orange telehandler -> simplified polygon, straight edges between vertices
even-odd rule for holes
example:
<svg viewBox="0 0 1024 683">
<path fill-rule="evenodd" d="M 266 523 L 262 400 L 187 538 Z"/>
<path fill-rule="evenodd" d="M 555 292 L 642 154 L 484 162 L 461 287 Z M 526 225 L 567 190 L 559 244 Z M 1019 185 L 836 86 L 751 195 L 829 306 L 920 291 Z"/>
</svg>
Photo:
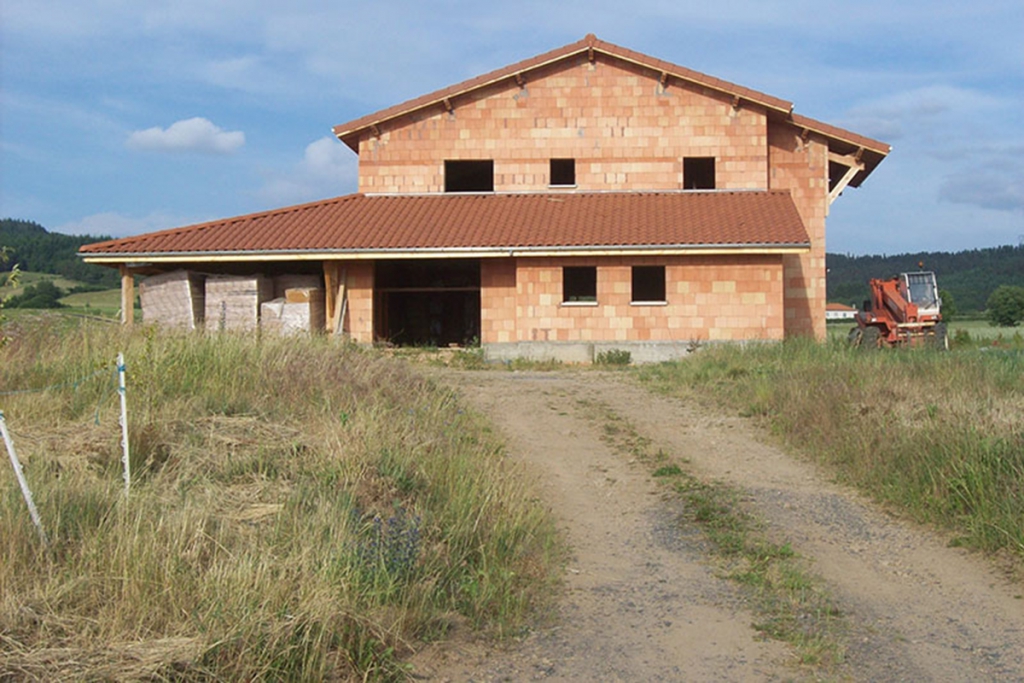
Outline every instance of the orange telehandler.
<svg viewBox="0 0 1024 683">
<path fill-rule="evenodd" d="M 890 279 L 870 279 L 871 299 L 865 301 L 863 309 L 856 314 L 857 327 L 850 332 L 849 340 L 852 345 L 867 349 L 879 348 L 883 346 L 912 346 L 925 345 L 948 350 L 948 339 L 946 325 L 942 322 L 941 303 L 934 273 L 929 271 L 903 273 Z"/>
</svg>

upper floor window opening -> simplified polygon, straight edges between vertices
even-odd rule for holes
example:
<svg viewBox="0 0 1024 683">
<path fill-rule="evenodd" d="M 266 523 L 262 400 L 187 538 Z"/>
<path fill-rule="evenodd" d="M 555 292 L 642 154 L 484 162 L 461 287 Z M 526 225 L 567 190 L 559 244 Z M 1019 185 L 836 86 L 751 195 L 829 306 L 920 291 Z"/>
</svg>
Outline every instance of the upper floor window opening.
<svg viewBox="0 0 1024 683">
<path fill-rule="evenodd" d="M 576 176 L 575 159 L 567 158 L 553 159 L 550 160 L 550 169 L 549 182 L 550 186 L 576 186 Z"/>
<path fill-rule="evenodd" d="M 444 192 L 494 192 L 494 160 L 444 160 Z"/>
<path fill-rule="evenodd" d="M 715 161 L 715 157 L 685 157 L 683 163 L 683 189 L 692 190 L 716 189 Z"/>
</svg>

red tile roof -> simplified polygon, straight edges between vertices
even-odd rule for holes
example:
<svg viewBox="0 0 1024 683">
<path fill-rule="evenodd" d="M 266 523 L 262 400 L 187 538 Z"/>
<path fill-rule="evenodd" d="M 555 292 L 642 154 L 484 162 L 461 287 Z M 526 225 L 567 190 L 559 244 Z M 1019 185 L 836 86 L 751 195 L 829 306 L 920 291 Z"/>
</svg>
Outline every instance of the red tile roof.
<svg viewBox="0 0 1024 683">
<path fill-rule="evenodd" d="M 845 312 L 857 312 L 858 309 L 844 304 L 831 302 L 826 304 L 826 311 Z"/>
<path fill-rule="evenodd" d="M 810 241 L 788 191 L 694 191 L 688 192 L 389 195 L 349 195 L 317 202 L 88 245 L 79 251 L 87 259 L 123 260 L 178 255 L 213 256 L 231 254 L 262 256 L 289 254 L 390 254 L 416 252 L 456 253 L 462 251 L 527 253 L 542 250 L 725 249 L 752 248 L 770 251 L 785 248 L 806 248 Z"/>
</svg>

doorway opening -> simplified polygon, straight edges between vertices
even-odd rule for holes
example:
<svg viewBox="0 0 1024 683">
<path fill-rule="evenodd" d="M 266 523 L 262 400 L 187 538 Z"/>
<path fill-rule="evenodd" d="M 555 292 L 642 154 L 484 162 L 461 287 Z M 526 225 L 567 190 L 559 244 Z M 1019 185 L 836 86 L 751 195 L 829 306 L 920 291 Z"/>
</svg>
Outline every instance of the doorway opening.
<svg viewBox="0 0 1024 683">
<path fill-rule="evenodd" d="M 480 340 L 480 263 L 478 259 L 443 260 L 439 259 L 412 260 L 389 260 L 377 262 L 375 270 L 375 317 L 374 326 L 376 338 L 401 346 L 467 346 Z"/>
</svg>

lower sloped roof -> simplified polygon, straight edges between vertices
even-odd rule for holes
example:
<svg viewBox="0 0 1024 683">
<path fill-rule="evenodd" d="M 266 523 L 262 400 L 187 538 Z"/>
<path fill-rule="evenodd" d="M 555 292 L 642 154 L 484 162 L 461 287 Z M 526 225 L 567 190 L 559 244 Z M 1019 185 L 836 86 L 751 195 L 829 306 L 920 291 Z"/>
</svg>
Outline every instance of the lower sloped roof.
<svg viewBox="0 0 1024 683">
<path fill-rule="evenodd" d="M 249 255 L 256 259 L 288 255 L 374 254 L 488 252 L 508 253 L 601 251 L 752 249 L 765 252 L 807 248 L 810 240 L 788 191 L 683 191 L 675 192 L 541 193 L 518 194 L 348 195 L 326 200 L 83 246 L 79 254 L 89 261 L 111 262 L 168 257 L 214 258 L 220 255 Z"/>
</svg>

